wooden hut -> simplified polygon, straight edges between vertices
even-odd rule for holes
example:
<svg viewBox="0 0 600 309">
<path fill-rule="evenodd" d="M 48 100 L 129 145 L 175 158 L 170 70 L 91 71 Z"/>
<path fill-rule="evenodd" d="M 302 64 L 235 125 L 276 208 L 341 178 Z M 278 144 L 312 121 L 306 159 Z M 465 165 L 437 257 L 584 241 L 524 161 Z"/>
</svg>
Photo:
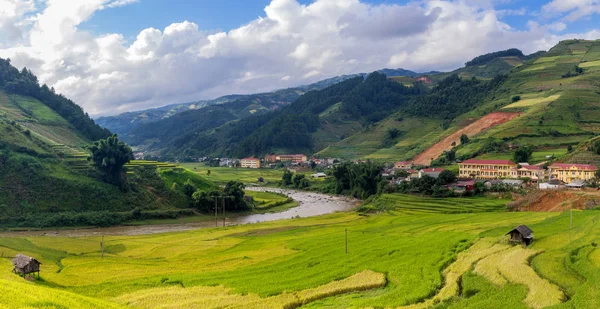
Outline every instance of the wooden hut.
<svg viewBox="0 0 600 309">
<path fill-rule="evenodd" d="M 534 237 L 533 232 L 531 229 L 524 225 L 520 225 L 507 233 L 506 235 L 510 235 L 510 242 L 521 243 L 528 245 L 532 242 Z"/>
<path fill-rule="evenodd" d="M 12 262 L 14 266 L 13 272 L 17 273 L 24 276 L 29 274 L 36 273 L 39 275 L 40 267 L 41 263 L 34 258 L 26 256 L 22 254 L 18 254 L 13 260 Z"/>
</svg>

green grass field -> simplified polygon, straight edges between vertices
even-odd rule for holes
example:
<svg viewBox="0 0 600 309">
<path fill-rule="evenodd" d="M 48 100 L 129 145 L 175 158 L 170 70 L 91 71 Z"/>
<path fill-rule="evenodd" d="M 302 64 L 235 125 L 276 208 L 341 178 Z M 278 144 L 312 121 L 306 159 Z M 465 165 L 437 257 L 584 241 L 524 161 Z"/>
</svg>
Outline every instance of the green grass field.
<svg viewBox="0 0 600 309">
<path fill-rule="evenodd" d="M 208 308 L 296 308 L 303 305 L 309 308 L 428 308 L 544 308 L 595 308 L 600 299 L 596 288 L 600 281 L 600 253 L 596 246 L 600 238 L 599 211 L 579 211 L 573 213 L 574 230 L 569 230 L 569 213 L 552 213 L 502 212 L 505 200 L 474 198 L 439 200 L 400 195 L 386 195 L 377 203 L 394 204 L 384 213 L 366 216 L 355 213 L 340 213 L 322 216 L 224 228 L 139 236 L 111 236 L 105 238 L 106 251 L 104 260 L 100 256 L 100 237 L 0 237 L 0 275 L 0 303 L 7 307 L 33 307 L 60 308 L 78 306 L 85 308 L 103 307 L 160 308 L 200 307 Z M 10 257 L 19 252 L 34 256 L 42 260 L 42 281 L 28 282 L 11 273 Z M 536 239 L 529 248 L 508 245 L 504 234 L 518 224 L 526 224 L 534 230 Z M 348 230 L 348 255 L 345 251 L 344 230 Z"/>
<path fill-rule="evenodd" d="M 239 168 L 217 167 L 207 167 L 206 165 L 199 163 L 182 163 L 181 166 L 184 167 L 201 175 L 216 183 L 222 184 L 234 180 L 240 181 L 247 184 L 250 183 L 258 183 L 258 178 L 262 177 L 267 184 L 270 183 L 272 184 L 277 183 L 281 180 L 283 173 L 283 169 L 251 169 Z M 206 175 L 208 170 L 211 171 L 210 176 Z"/>
</svg>

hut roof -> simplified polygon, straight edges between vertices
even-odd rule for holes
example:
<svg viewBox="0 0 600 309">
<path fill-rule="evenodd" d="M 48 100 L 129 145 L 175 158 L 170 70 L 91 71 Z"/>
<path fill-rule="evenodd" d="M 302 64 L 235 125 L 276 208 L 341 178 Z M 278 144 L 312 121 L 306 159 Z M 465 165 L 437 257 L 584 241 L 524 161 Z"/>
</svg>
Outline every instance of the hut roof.
<svg viewBox="0 0 600 309">
<path fill-rule="evenodd" d="M 16 269 L 22 269 L 24 268 L 32 262 L 36 262 L 38 264 L 42 264 L 34 258 L 26 256 L 22 254 L 18 254 L 13 260 L 12 262 Z"/>
<path fill-rule="evenodd" d="M 506 235 L 507 235 L 516 230 L 518 232 L 524 237 L 522 238 L 528 238 L 533 237 L 533 231 L 525 225 L 520 225 L 507 233 Z"/>
</svg>

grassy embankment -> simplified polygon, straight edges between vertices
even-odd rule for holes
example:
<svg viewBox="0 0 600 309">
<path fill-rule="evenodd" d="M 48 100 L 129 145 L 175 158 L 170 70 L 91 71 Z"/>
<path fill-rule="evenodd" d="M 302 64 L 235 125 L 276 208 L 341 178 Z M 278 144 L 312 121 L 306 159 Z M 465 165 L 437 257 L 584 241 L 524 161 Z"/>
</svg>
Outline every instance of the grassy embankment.
<svg viewBox="0 0 600 309">
<path fill-rule="evenodd" d="M 600 260 L 596 244 L 600 238 L 599 213 L 594 211 L 578 211 L 573 214 L 574 229 L 569 230 L 569 213 L 515 213 L 497 212 L 469 213 L 475 206 L 501 210 L 504 201 L 484 199 L 442 200 L 433 200 L 410 196 L 395 195 L 385 197 L 395 199 L 399 210 L 365 217 L 354 213 L 340 213 L 317 217 L 224 228 L 155 235 L 106 237 L 106 258 L 100 259 L 99 237 L 56 238 L 52 237 L 0 238 L 0 251 L 5 258 L 20 252 L 35 256 L 43 261 L 42 282 L 29 283 L 12 274 L 9 259 L 0 259 L 0 302 L 10 307 L 27 306 L 67 307 L 77 298 L 84 304 L 95 302 L 103 307 L 116 306 L 175 308 L 185 306 L 208 308 L 236 307 L 255 308 L 295 308 L 305 303 L 309 308 L 376 307 L 394 308 L 409 305 L 414 309 L 431 305 L 446 308 L 539 308 L 551 305 L 555 308 L 596 308 L 600 300 L 596 288 L 600 281 Z M 534 230 L 536 239 L 529 249 L 506 245 L 504 234 L 518 224 L 526 224 Z M 345 254 L 344 229 L 348 230 L 348 254 Z"/>
</svg>

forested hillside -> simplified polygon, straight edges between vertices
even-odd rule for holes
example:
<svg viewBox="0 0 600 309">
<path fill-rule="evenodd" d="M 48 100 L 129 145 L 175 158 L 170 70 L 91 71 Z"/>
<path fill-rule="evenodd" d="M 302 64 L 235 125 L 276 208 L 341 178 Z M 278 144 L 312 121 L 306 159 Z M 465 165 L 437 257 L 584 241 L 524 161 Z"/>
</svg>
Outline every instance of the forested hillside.
<svg viewBox="0 0 600 309">
<path fill-rule="evenodd" d="M 373 126 L 323 150 L 318 155 L 369 159 L 386 161 L 406 159 L 413 159 L 431 147 L 440 147 L 440 151 L 454 150 L 453 154 L 457 160 L 475 157 L 512 159 L 511 148 L 527 146 L 541 155 L 535 162 L 543 161 L 546 156 L 557 156 L 566 153 L 569 146 L 575 151 L 564 159 L 578 163 L 593 163 L 598 160 L 587 140 L 596 136 L 600 131 L 598 124 L 598 107 L 600 88 L 596 81 L 600 75 L 600 41 L 568 40 L 560 43 L 546 53 L 537 53 L 521 64 L 511 69 L 506 75 L 487 80 L 454 77 L 450 76 L 441 81 L 427 94 L 416 99 L 415 104 L 401 110 Z M 473 125 L 481 125 L 484 130 L 466 131 L 470 139 L 467 143 L 440 144 L 448 137 Z M 504 118 L 507 122 L 494 123 L 484 117 L 493 113 L 513 116 Z M 390 138 L 390 132 L 394 132 L 395 138 Z M 443 163 L 447 158 L 440 158 Z"/>
<path fill-rule="evenodd" d="M 151 166 L 133 171 L 116 170 L 120 179 L 119 183 L 110 182 L 100 171 L 88 162 L 92 141 L 110 136 L 110 132 L 95 125 L 79 106 L 45 86 L 39 87 L 36 77 L 28 70 L 24 69 L 20 72 L 7 61 L 1 60 L 0 115 L 0 193 L 0 227 L 15 226 L 41 227 L 52 226 L 112 225 L 135 218 L 176 216 L 190 210 L 180 209 L 189 207 L 187 198 L 183 192 L 183 183 L 188 178 L 199 188 L 210 189 L 213 185 L 194 173 L 181 169 L 158 169 Z M 165 184 L 181 181 L 181 189 L 173 189 Z M 99 165 L 108 165 L 112 161 L 107 159 L 106 164 L 102 160 Z"/>
<path fill-rule="evenodd" d="M 390 80 L 384 74 L 375 72 L 371 74 L 365 79 L 361 76 L 346 80 L 321 90 L 308 92 L 286 107 L 264 115 L 254 115 L 232 123 L 228 123 L 217 129 L 204 132 L 193 131 L 175 140 L 162 151 L 163 157 L 173 157 L 177 154 L 184 154 L 190 157 L 204 155 L 221 155 L 236 156 L 261 155 L 274 151 L 303 152 L 314 152 L 322 145 L 320 138 L 329 138 L 328 135 L 343 134 L 349 130 L 351 135 L 362 127 L 372 124 L 388 116 L 390 111 L 396 110 L 423 92 L 427 91 L 425 86 L 418 84 L 408 87 Z M 332 128 L 331 123 L 338 123 L 337 127 Z M 339 137 L 334 141 L 339 141 Z"/>
</svg>

